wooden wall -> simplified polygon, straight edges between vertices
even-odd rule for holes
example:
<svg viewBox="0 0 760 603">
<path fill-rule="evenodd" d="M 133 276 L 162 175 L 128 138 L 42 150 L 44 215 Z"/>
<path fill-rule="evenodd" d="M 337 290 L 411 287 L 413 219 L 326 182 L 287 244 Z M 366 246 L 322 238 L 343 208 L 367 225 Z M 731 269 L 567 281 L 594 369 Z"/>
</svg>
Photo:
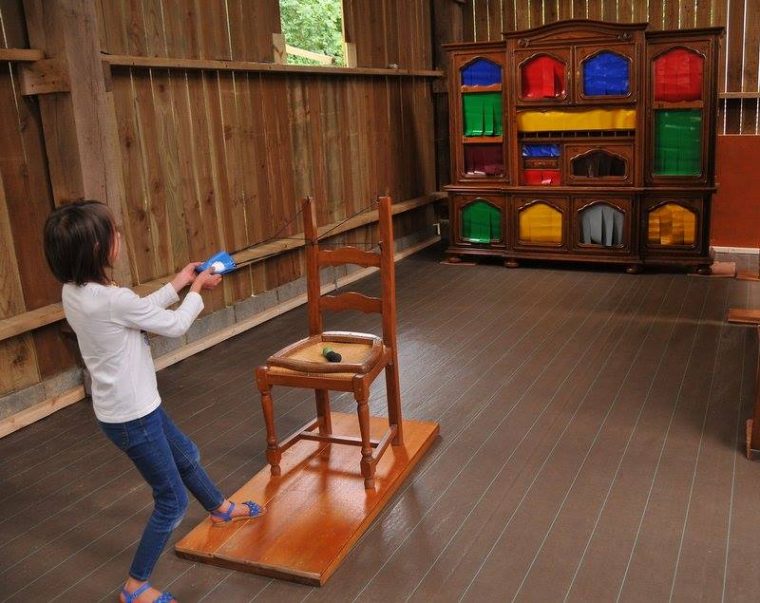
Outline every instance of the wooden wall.
<svg viewBox="0 0 760 603">
<path fill-rule="evenodd" d="M 21 96 L 17 65 L 0 62 L 0 319 L 11 317 L 60 300 L 60 288 L 47 269 L 42 248 L 42 226 L 53 204 L 39 109 L 34 98 Z M 0 395 L 29 386 L 55 374 L 73 363 L 72 349 L 62 338 L 58 327 L 48 326 L 20 336 L 0 341 Z M 4 0 L 0 4 L 0 18 L 3 48 L 27 48 L 28 42 L 21 3 Z"/>
<path fill-rule="evenodd" d="M 427 71 L 427 75 L 363 72 L 326 73 L 194 68 L 193 60 L 273 62 L 272 34 L 280 33 L 278 0 L 97 0 L 93 14 L 97 24 L 95 44 L 104 57 L 162 57 L 173 62 L 167 67 L 113 66 L 104 78 L 115 124 L 117 175 L 128 260 L 127 276 L 134 285 L 165 277 L 192 260 L 203 259 L 219 249 L 237 250 L 269 238 L 303 232 L 302 223 L 296 216 L 300 198 L 309 193 L 318 201 L 320 223 L 337 223 L 369 205 L 377 194 L 389 194 L 398 202 L 436 191 L 434 152 L 429 1 L 345 1 L 347 36 L 354 36 L 358 66 Z M 41 228 L 46 216 L 55 205 L 71 200 L 52 184 L 48 158 L 53 146 L 50 114 L 66 112 L 44 105 L 41 119 L 40 97 L 20 95 L 17 63 L 0 61 L 0 177 L 0 260 L 2 285 L 1 320 L 60 300 L 60 288 L 49 274 L 42 255 Z M 0 397 L 75 365 L 71 345 L 61 336 L 58 324 L 0 341 Z M 260 262 L 225 277 L 224 286 L 208 298 L 207 313 L 294 280 L 304 273 L 301 252 L 291 252 Z M 28 48 L 30 15 L 59 3 L 64 10 L 86 5 L 84 0 L 0 0 L 3 48 Z M 396 216 L 397 237 L 426 226 L 422 211 Z M 376 242 L 375 227 L 369 225 L 341 236 L 348 241 Z M 52 31 L 49 15 L 33 21 Z"/>
<path fill-rule="evenodd" d="M 278 0 L 0 0 L 0 48 L 36 48 L 29 40 L 51 39 L 47 52 L 76 53 L 92 45 L 91 71 L 72 73 L 72 92 L 22 96 L 17 62 L 0 60 L 0 321 L 55 303 L 61 290 L 49 274 L 42 255 L 41 228 L 47 213 L 58 204 L 101 190 L 121 215 L 129 253 L 120 274 L 134 285 L 165 277 L 188 261 L 202 258 L 219 249 L 235 250 L 278 234 L 288 235 L 302 230 L 298 220 L 280 232 L 295 217 L 298 199 L 309 192 L 319 201 L 322 223 L 338 222 L 362 208 L 377 194 L 390 193 L 397 202 L 425 195 L 448 181 L 448 142 L 445 85 L 428 71 L 446 64 L 439 45 L 448 41 L 497 39 L 501 32 L 571 17 L 650 22 L 655 28 L 726 24 L 723 61 L 721 132 L 757 135 L 760 98 L 758 0 L 698 0 L 655 2 L 621 0 L 344 0 L 345 38 L 354 47 L 357 69 L 337 74 L 237 68 L 195 68 L 193 61 L 273 62 L 273 35 L 280 32 Z M 62 335 L 59 325 L 50 325 L 0 340 L 0 398 L 46 380 L 76 365 L 71 342 Z M 210 299 L 210 312 L 300 277 L 304 266 L 299 251 L 265 260 L 235 274 Z M 76 131 L 70 126 L 84 117 L 90 91 L 87 77 L 103 88 L 92 130 Z M 426 218 L 420 211 L 396 217 L 399 235 L 424 227 Z M 100 62 L 114 57 L 165 60 L 162 66 L 122 64 L 100 72 Z M 351 241 L 374 241 L 371 225 L 343 236 Z M 92 13 L 77 29 L 70 21 L 84 7 Z M 79 85 L 79 100 L 72 106 L 74 84 Z M 54 39 L 59 28 L 74 37 Z M 55 22 L 55 8 L 67 23 Z M 103 127 L 111 115 L 113 132 Z"/>
<path fill-rule="evenodd" d="M 754 180 L 754 172 L 760 164 L 760 136 L 727 135 L 718 137 L 716 153 L 717 162 L 716 169 L 717 194 L 713 198 L 711 226 L 711 243 L 717 246 L 747 248 L 760 248 L 760 192 Z"/>
</svg>

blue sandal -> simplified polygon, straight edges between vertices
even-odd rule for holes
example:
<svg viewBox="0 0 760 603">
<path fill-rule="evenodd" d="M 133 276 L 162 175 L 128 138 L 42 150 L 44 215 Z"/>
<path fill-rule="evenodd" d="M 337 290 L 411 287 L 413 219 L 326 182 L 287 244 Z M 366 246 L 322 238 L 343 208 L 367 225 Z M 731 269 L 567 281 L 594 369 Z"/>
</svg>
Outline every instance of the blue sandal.
<svg viewBox="0 0 760 603">
<path fill-rule="evenodd" d="M 242 504 L 248 507 L 248 515 L 232 516 L 233 511 L 236 505 L 232 501 L 226 512 L 215 511 L 211 511 L 210 514 L 213 519 L 211 524 L 215 527 L 226 525 L 235 521 L 250 519 L 259 517 L 265 513 L 267 509 L 252 501 L 245 501 Z"/>
<path fill-rule="evenodd" d="M 131 593 L 126 590 L 126 588 L 122 587 L 122 593 L 125 597 L 125 603 L 134 603 L 141 594 L 151 587 L 147 582 Z M 167 592 L 162 592 L 159 597 L 155 599 L 153 603 L 170 603 L 174 598 L 171 593 Z"/>
</svg>

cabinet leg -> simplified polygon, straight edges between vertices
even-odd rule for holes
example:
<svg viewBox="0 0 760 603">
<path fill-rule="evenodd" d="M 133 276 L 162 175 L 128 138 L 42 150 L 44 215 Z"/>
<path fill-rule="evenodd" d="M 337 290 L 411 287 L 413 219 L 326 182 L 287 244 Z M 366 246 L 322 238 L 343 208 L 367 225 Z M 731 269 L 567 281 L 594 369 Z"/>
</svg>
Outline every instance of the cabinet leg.
<svg viewBox="0 0 760 603">
<path fill-rule="evenodd" d="M 710 276 L 708 275 L 712 274 L 711 265 L 707 264 L 703 264 L 705 265 L 699 265 L 696 270 L 697 274 L 705 276 Z"/>
<path fill-rule="evenodd" d="M 511 258 L 507 258 L 504 262 L 505 267 L 510 268 L 518 268 L 519 266 L 519 262 L 515 259 Z"/>
<path fill-rule="evenodd" d="M 642 266 L 639 264 L 631 264 L 626 267 L 626 273 L 631 274 L 638 274 L 642 272 L 643 270 Z"/>
</svg>

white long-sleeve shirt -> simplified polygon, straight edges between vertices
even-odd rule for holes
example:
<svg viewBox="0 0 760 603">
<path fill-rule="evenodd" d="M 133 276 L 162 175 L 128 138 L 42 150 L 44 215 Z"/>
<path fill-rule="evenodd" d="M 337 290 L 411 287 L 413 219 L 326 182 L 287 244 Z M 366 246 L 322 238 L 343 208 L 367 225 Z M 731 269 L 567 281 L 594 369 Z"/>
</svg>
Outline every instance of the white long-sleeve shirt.
<svg viewBox="0 0 760 603">
<path fill-rule="evenodd" d="M 122 423 L 143 417 L 157 408 L 161 401 L 157 386 L 155 370 L 147 337 L 143 332 L 149 332 L 169 337 L 177 337 L 184 334 L 204 307 L 199 293 L 189 292 L 179 307 L 174 311 L 165 309 L 180 299 L 172 285 L 168 284 L 150 295 L 141 297 L 127 288 L 88 283 L 82 286 L 67 283 L 63 286 L 62 299 L 65 316 L 76 334 L 83 359 L 92 379 L 92 398 L 94 411 L 99 421 L 107 423 Z"/>
</svg>

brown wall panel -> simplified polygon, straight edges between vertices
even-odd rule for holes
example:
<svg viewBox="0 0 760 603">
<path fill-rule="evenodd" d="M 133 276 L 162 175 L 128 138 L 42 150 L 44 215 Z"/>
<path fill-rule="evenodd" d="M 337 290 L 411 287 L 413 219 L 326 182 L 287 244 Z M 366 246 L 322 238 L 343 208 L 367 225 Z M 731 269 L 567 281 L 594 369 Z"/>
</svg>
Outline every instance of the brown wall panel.
<svg viewBox="0 0 760 603">
<path fill-rule="evenodd" d="M 759 248 L 760 244 L 760 194 L 755 187 L 748 186 L 749 175 L 754 173 L 760 163 L 760 136 L 718 136 L 717 151 L 716 179 L 719 187 L 717 193 L 713 198 L 713 207 L 711 242 L 714 245 Z"/>
</svg>

